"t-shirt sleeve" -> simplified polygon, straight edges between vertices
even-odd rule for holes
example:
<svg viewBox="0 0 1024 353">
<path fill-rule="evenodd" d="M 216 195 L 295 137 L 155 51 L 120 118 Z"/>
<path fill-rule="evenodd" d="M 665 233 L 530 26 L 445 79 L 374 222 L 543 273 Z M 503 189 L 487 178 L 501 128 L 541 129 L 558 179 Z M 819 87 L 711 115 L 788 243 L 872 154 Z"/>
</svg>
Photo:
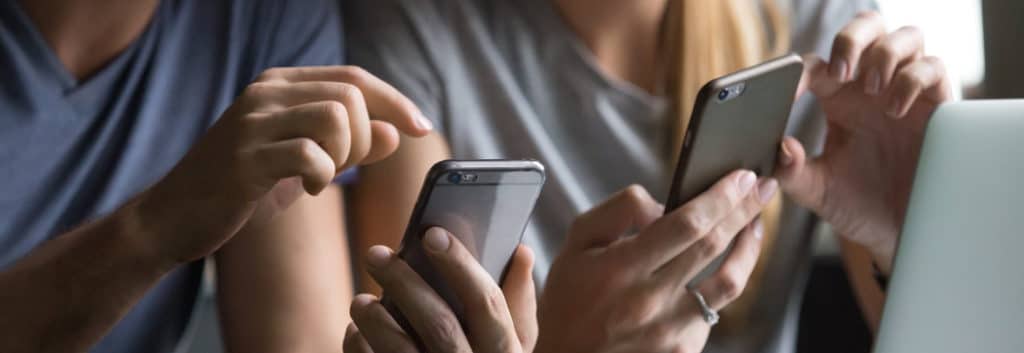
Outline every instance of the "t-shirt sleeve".
<svg viewBox="0 0 1024 353">
<path fill-rule="evenodd" d="M 258 48 L 255 53 L 258 60 L 253 78 L 264 70 L 275 67 L 338 65 L 343 64 L 343 38 L 340 13 L 336 2 L 332 0 L 283 0 L 281 1 L 263 1 L 256 11 L 255 18 L 260 20 L 254 22 L 254 47 Z"/>
<path fill-rule="evenodd" d="M 402 1 L 394 0 L 376 0 L 372 1 L 346 1 L 341 5 L 346 26 L 347 58 L 350 65 L 360 66 L 395 87 L 414 102 L 426 116 L 433 121 L 436 131 L 443 133 L 446 127 L 442 117 L 442 76 L 435 64 L 440 60 L 448 30 L 438 14 L 438 9 L 433 0 Z"/>
</svg>

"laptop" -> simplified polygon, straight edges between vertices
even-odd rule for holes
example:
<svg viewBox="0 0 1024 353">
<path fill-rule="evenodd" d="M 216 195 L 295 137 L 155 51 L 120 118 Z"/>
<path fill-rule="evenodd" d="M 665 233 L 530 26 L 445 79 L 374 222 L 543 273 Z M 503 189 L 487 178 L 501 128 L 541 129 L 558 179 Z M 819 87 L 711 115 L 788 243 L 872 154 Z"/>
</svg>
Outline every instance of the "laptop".
<svg viewBox="0 0 1024 353">
<path fill-rule="evenodd" d="M 969 101 L 946 104 L 935 112 L 929 124 L 895 261 L 874 353 L 959 352 L 985 353 L 1024 352 L 1024 100 L 995 100 L 991 101 Z"/>
</svg>

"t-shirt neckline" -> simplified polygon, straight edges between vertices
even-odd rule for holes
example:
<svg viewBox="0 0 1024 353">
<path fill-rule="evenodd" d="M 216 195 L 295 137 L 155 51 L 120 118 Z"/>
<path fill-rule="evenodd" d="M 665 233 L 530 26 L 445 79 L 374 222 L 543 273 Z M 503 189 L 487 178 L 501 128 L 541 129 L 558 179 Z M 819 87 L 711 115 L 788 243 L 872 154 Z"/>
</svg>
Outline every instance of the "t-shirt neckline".
<svg viewBox="0 0 1024 353">
<path fill-rule="evenodd" d="M 556 33 L 556 37 L 562 38 L 572 53 L 583 65 L 596 82 L 600 83 L 648 106 L 659 107 L 666 104 L 665 97 L 650 93 L 630 82 L 614 78 L 606 74 L 597 63 L 597 59 L 592 52 L 585 44 L 579 36 L 568 24 L 553 0 L 530 0 L 543 14 L 538 20 L 547 28 Z"/>
<path fill-rule="evenodd" d="M 97 96 L 108 94 L 107 90 L 124 70 L 128 61 L 135 57 L 140 48 L 152 35 L 163 12 L 164 1 L 159 2 L 151 19 L 139 36 L 132 41 L 127 47 L 102 66 L 99 70 L 82 80 L 76 79 L 61 62 L 54 51 L 46 41 L 34 22 L 15 0 L 0 1 L 7 7 L 4 12 L 8 14 L 7 19 L 11 21 L 11 31 L 18 31 L 17 39 L 18 45 L 31 54 L 41 64 L 38 68 L 39 77 L 45 77 L 52 81 L 55 89 L 54 94 L 76 107 L 80 107 L 82 102 L 88 102 L 95 103 Z"/>
</svg>

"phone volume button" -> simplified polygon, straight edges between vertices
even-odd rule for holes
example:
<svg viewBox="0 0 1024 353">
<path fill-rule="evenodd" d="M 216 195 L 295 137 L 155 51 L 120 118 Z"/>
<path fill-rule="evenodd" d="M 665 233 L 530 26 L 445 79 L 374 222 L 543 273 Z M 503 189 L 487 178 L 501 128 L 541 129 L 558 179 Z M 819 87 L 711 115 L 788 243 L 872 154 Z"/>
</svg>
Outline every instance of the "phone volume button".
<svg viewBox="0 0 1024 353">
<path fill-rule="evenodd" d="M 692 138 L 692 131 L 688 130 L 687 131 L 684 138 L 683 147 L 685 148 L 689 148 Z"/>
</svg>

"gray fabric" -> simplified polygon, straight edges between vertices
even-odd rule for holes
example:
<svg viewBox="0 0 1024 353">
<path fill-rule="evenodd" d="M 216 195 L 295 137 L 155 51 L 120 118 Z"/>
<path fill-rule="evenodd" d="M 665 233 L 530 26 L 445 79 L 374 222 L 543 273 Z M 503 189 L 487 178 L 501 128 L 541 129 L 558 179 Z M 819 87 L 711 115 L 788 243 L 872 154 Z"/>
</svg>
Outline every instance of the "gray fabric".
<svg viewBox="0 0 1024 353">
<path fill-rule="evenodd" d="M 665 132 L 663 118 L 667 102 L 624 82 L 616 81 L 599 72 L 588 50 L 566 26 L 549 0 L 488 1 L 446 0 L 369 0 L 346 2 L 344 9 L 350 63 L 362 66 L 390 82 L 418 103 L 446 136 L 455 158 L 536 158 L 547 166 L 549 178 L 524 239 L 537 253 L 536 277 L 541 285 L 574 217 L 628 184 L 643 184 L 655 197 L 667 194 L 669 166 L 664 163 Z M 755 323 L 744 337 L 713 340 L 709 351 L 793 351 L 795 347 L 795 320 L 810 252 L 809 245 L 813 219 L 806 211 L 786 207 L 782 232 L 767 265 L 767 277 L 752 319 Z M 828 54 L 832 36 L 859 10 L 874 7 L 868 0 L 801 1 L 793 6 L 794 51 Z M 788 131 L 813 146 L 820 145 L 825 124 L 810 97 L 797 103 Z"/>
</svg>

